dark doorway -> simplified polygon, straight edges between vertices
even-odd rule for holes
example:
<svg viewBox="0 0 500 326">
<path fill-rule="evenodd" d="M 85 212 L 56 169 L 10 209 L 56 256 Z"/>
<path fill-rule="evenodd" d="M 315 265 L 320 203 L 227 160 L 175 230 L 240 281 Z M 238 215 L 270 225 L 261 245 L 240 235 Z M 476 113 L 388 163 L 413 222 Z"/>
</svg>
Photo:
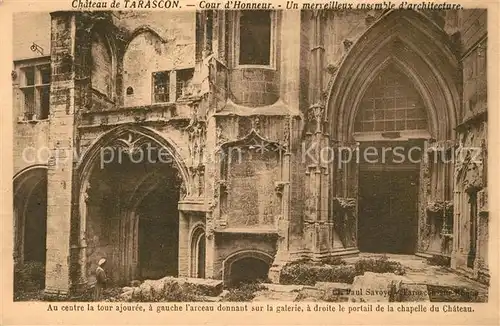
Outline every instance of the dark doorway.
<svg viewBox="0 0 500 326">
<path fill-rule="evenodd" d="M 25 213 L 24 246 L 24 261 L 30 261 L 45 264 L 46 254 L 46 239 L 47 217 L 47 184 L 45 180 L 42 182 L 38 183 L 28 199 Z"/>
<path fill-rule="evenodd" d="M 35 168 L 24 173 L 14 180 L 14 212 L 15 216 L 14 229 L 14 299 L 17 300 L 19 294 L 26 291 L 36 291 L 45 287 L 46 244 L 47 226 L 47 174 L 46 169 L 40 168 Z"/>
<path fill-rule="evenodd" d="M 178 233 L 179 227 L 177 205 L 179 194 L 172 188 L 164 186 L 153 191 L 144 198 L 137 212 L 139 215 L 139 274 L 142 279 L 157 279 L 166 276 L 177 276 L 178 272 Z"/>
<path fill-rule="evenodd" d="M 358 220 L 358 242 L 360 250 L 366 252 L 377 252 L 405 254 L 411 254 L 415 253 L 417 238 L 418 171 L 419 170 L 398 170 L 390 169 L 384 170 L 360 171 L 359 207 Z"/>
<path fill-rule="evenodd" d="M 197 251 L 198 251 L 197 273 L 197 277 L 200 278 L 205 278 L 205 234 L 202 234 L 202 235 L 199 240 L 198 245 Z"/>
<path fill-rule="evenodd" d="M 243 283 L 248 283 L 253 282 L 258 280 L 263 281 L 267 280 L 269 269 L 269 265 L 265 262 L 259 259 L 248 257 L 247 258 L 243 258 L 236 261 L 231 265 L 230 275 L 231 285 L 237 285 Z"/>
<path fill-rule="evenodd" d="M 476 191 L 469 194 L 469 237 L 470 241 L 469 246 L 469 250 L 467 258 L 467 268 L 474 268 L 474 263 L 476 256 L 476 252 L 477 230 L 477 191 Z"/>
</svg>

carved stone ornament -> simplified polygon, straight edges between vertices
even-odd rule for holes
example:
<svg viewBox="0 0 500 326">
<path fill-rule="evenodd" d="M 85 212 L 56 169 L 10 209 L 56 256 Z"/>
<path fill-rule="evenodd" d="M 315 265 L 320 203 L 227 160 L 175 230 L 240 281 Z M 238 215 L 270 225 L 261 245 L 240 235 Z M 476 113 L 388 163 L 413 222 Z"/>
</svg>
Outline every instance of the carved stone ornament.
<svg viewBox="0 0 500 326">
<path fill-rule="evenodd" d="M 252 118 L 252 129 L 256 131 L 258 134 L 260 131 L 260 120 L 258 116 L 256 116 Z"/>
<path fill-rule="evenodd" d="M 222 179 L 217 182 L 219 190 L 220 191 L 227 193 L 228 191 L 229 186 L 227 180 L 223 179 Z"/>
<path fill-rule="evenodd" d="M 84 203 L 88 203 L 89 201 L 90 196 L 91 186 L 92 185 L 88 184 L 83 194 L 83 197 Z"/>
<path fill-rule="evenodd" d="M 323 105 L 319 104 L 314 104 L 316 105 L 312 105 L 309 109 L 309 113 L 308 115 L 309 121 L 319 123 L 323 122 L 325 109 Z"/>
<path fill-rule="evenodd" d="M 186 187 L 185 182 L 181 182 L 180 184 L 180 188 L 179 190 L 180 194 L 180 198 L 183 199 L 185 199 L 187 195 L 187 191 Z"/>
<path fill-rule="evenodd" d="M 282 181 L 278 182 L 275 182 L 275 192 L 280 196 L 282 196 L 284 188 L 284 186 L 288 183 L 284 182 L 281 182 Z"/>
<path fill-rule="evenodd" d="M 353 44 L 353 41 L 349 40 L 350 39 L 346 39 L 343 41 L 344 47 L 346 52 L 349 51 L 349 50 Z"/>
<path fill-rule="evenodd" d="M 286 121 L 286 125 L 284 131 L 284 140 L 282 145 L 287 146 L 289 145 L 290 141 L 291 132 L 292 128 L 292 117 L 290 116 L 288 116 Z"/>
<path fill-rule="evenodd" d="M 426 209 L 428 212 L 437 213 L 435 214 L 446 212 L 444 213 L 449 214 L 453 213 L 453 202 L 451 201 L 429 201 L 427 205 Z"/>
<path fill-rule="evenodd" d="M 330 75 L 334 75 L 337 71 L 338 70 L 338 66 L 334 64 L 328 64 L 326 68 L 326 70 Z"/>
<path fill-rule="evenodd" d="M 258 153 L 263 154 L 267 152 L 273 152 L 280 153 L 286 151 L 287 147 L 282 143 L 284 142 L 270 140 L 265 138 L 258 133 L 256 129 L 252 129 L 247 135 L 239 139 L 230 142 L 226 142 L 220 145 L 224 149 L 232 147 L 237 147 L 241 149 L 244 149 L 251 153 L 253 151 Z"/>
<path fill-rule="evenodd" d="M 228 140 L 224 135 L 222 128 L 219 125 L 216 129 L 216 145 L 220 147 L 223 143 L 227 142 Z"/>
<path fill-rule="evenodd" d="M 213 238 L 214 232 L 214 227 L 213 218 L 211 218 L 206 220 L 206 227 L 205 232 L 207 239 L 211 240 Z"/>
<path fill-rule="evenodd" d="M 357 202 L 355 198 L 349 198 L 339 197 L 335 197 L 334 200 L 335 206 L 337 210 L 344 211 L 348 211 L 353 210 L 356 206 L 356 202 Z"/>
<path fill-rule="evenodd" d="M 429 144 L 431 145 L 427 148 L 427 152 L 431 153 L 432 152 L 439 152 L 444 153 L 449 151 L 453 149 L 457 146 L 457 142 L 453 140 L 445 140 L 443 141 L 436 141 Z"/>
<path fill-rule="evenodd" d="M 125 135 L 115 140 L 115 145 L 117 145 L 121 147 L 124 151 L 125 152 L 129 154 L 133 154 L 137 152 L 140 148 L 140 146 L 144 144 L 144 137 L 135 133 L 129 132 Z"/>
</svg>

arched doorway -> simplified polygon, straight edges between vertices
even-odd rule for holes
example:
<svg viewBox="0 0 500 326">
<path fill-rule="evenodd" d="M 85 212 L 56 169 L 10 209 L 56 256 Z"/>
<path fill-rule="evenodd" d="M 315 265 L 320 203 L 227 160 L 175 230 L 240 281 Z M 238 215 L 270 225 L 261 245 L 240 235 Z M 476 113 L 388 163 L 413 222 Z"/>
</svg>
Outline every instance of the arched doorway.
<svg viewBox="0 0 500 326">
<path fill-rule="evenodd" d="M 358 230 L 358 248 L 362 251 L 412 254 L 416 252 L 418 233 L 418 191 L 420 167 L 425 142 L 411 139 L 425 139 L 429 137 L 427 123 L 428 119 L 424 103 L 419 93 L 406 75 L 396 65 L 389 65 L 374 79 L 364 95 L 357 113 L 354 126 L 354 138 L 360 142 L 361 159 L 359 169 Z M 391 136 L 398 139 L 391 142 Z"/>
<path fill-rule="evenodd" d="M 179 226 L 178 202 L 184 189 L 183 184 L 184 179 L 171 152 L 159 143 L 139 132 L 132 130 L 116 136 L 101 148 L 96 160 L 92 161 L 87 177 L 84 181 L 86 185 L 85 208 L 82 212 L 85 233 L 86 249 L 85 254 L 87 279 L 92 282 L 97 261 L 104 256 L 108 260 L 108 273 L 113 283 L 125 284 L 135 279 L 155 279 L 167 276 L 178 276 Z"/>
<path fill-rule="evenodd" d="M 35 167 L 24 171 L 14 178 L 14 247 L 15 281 L 19 281 L 31 288 L 43 289 L 45 281 L 46 244 L 47 224 L 47 170 L 43 167 Z M 26 277 L 26 279 L 21 280 L 19 279 Z"/>
<path fill-rule="evenodd" d="M 350 46 L 331 79 L 326 107 L 327 135 L 339 148 L 357 149 L 360 154 L 346 163 L 341 155 L 331 166 L 331 172 L 329 176 L 330 198 L 352 203 L 355 213 L 343 220 L 341 214 L 332 209 L 332 214 L 336 222 L 333 227 L 341 230 L 341 237 L 349 239 L 348 246 L 363 250 L 423 254 L 432 254 L 441 242 L 440 230 L 434 236 L 425 210 L 432 201 L 447 202 L 453 197 L 452 166 L 448 161 L 439 161 L 431 165 L 425 156 L 427 143 L 432 148 L 433 144 L 446 144 L 455 142 L 455 128 L 460 105 L 460 93 L 457 86 L 459 64 L 447 34 L 424 14 L 416 11 L 391 10 L 386 12 Z M 343 228 L 342 223 L 358 226 L 351 228 Z M 363 156 L 370 147 L 368 159 Z M 444 157 L 447 153 L 433 155 Z M 408 216 L 402 219 L 395 216 Z M 400 163 L 401 156 L 405 164 Z"/>
<path fill-rule="evenodd" d="M 206 238 L 204 230 L 202 227 L 196 227 L 192 234 L 191 241 L 191 277 L 200 278 L 205 278 L 206 248 Z"/>
<path fill-rule="evenodd" d="M 265 252 L 254 250 L 245 250 L 232 254 L 223 261 L 223 279 L 226 286 L 230 286 L 237 285 L 241 283 L 245 283 L 259 281 L 267 281 L 269 270 L 273 261 L 273 257 Z"/>
<path fill-rule="evenodd" d="M 231 285 L 237 285 L 242 283 L 246 283 L 258 281 L 264 281 L 267 279 L 270 266 L 264 261 L 260 259 L 253 257 L 246 257 L 238 260 L 232 263 L 230 270 L 230 275 Z"/>
</svg>

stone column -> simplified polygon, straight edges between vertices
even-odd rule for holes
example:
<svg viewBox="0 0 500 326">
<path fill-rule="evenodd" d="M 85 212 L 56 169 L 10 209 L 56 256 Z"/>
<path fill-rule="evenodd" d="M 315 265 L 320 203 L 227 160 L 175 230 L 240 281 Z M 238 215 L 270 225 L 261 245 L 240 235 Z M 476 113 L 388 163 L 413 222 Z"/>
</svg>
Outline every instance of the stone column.
<svg viewBox="0 0 500 326">
<path fill-rule="evenodd" d="M 212 213 L 207 211 L 206 216 L 206 223 L 205 235 L 206 239 L 205 258 L 205 278 L 216 278 L 215 262 L 216 258 L 215 239 Z"/>
<path fill-rule="evenodd" d="M 70 273 L 70 244 L 72 205 L 73 166 L 73 145 L 75 102 L 75 89 L 73 63 L 75 52 L 74 46 L 76 30 L 74 13 L 69 12 L 53 12 L 51 22 L 51 55 L 52 77 L 50 105 L 49 140 L 49 146 L 51 153 L 48 170 L 47 227 L 47 244 L 45 294 L 50 295 L 65 295 L 69 293 L 71 284 Z"/>
<path fill-rule="evenodd" d="M 283 267 L 289 260 L 290 252 L 289 234 L 290 220 L 290 208 L 291 194 L 290 190 L 291 172 L 290 136 L 292 128 L 292 117 L 288 117 L 286 134 L 284 147 L 286 150 L 282 154 L 282 180 L 276 183 L 275 188 L 276 194 L 281 200 L 281 215 L 276 224 L 278 233 L 277 248 L 277 252 L 272 265 L 269 271 L 268 277 L 275 283 L 279 283 L 280 274 Z"/>
<path fill-rule="evenodd" d="M 189 232 L 189 217 L 183 211 L 179 211 L 179 234 L 178 265 L 178 277 L 189 277 L 190 263 L 189 259 L 190 255 L 190 249 L 189 243 L 190 245 Z"/>
</svg>

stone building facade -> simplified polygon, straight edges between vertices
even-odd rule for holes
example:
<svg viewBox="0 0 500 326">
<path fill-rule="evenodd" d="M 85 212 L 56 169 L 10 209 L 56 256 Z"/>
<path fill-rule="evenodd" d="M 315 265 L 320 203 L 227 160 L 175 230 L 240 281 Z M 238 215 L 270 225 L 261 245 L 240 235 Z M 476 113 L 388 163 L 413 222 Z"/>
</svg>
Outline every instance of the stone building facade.
<svg viewBox="0 0 500 326">
<path fill-rule="evenodd" d="M 445 257 L 453 268 L 474 278 L 488 282 L 487 131 L 486 68 L 487 43 L 487 11 L 479 9 L 441 12 L 395 11 L 320 11 L 74 12 L 28 13 L 15 15 L 13 82 L 14 112 L 14 262 L 40 261 L 45 267 L 45 292 L 64 294 L 92 283 L 97 260 L 106 256 L 112 280 L 117 283 L 168 275 L 223 279 L 227 282 L 246 277 L 266 277 L 278 282 L 280 269 L 289 261 L 308 258 L 318 261 L 334 256 L 370 251 Z M 391 162 L 355 157 L 369 148 L 388 152 Z M 394 147 L 419 159 L 394 162 Z"/>
</svg>

